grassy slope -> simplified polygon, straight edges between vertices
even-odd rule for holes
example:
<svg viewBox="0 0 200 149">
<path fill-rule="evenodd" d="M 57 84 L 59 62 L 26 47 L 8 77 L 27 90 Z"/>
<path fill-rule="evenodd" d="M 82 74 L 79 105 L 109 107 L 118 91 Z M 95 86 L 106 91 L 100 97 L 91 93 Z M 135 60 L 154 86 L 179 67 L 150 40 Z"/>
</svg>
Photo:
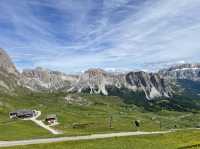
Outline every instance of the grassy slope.
<svg viewBox="0 0 200 149">
<path fill-rule="evenodd" d="M 36 149 L 34 148 L 41 149 L 47 148 L 50 149 L 109 149 L 160 149 L 174 149 L 192 146 L 193 144 L 194 148 L 199 144 L 200 144 L 200 139 L 199 141 L 200 135 L 200 131 L 194 131 L 190 131 L 178 132 L 174 133 L 158 135 L 138 136 L 130 137 L 126 137 L 116 138 L 87 141 L 70 142 L 54 143 L 50 144 L 32 145 L 15 147 L 5 148 L 6 149 Z"/>
<path fill-rule="evenodd" d="M 193 127 L 199 123 L 200 119 L 199 114 L 195 114 L 183 112 L 167 111 L 160 111 L 155 113 L 144 110 L 133 105 L 128 105 L 124 104 L 120 98 L 112 96 L 105 96 L 95 95 L 93 96 L 85 94 L 79 95 L 92 103 L 91 105 L 83 106 L 66 104 L 64 100 L 65 94 L 37 94 L 25 93 L 17 96 L 0 95 L 0 136 L 0 140 L 4 140 L 27 139 L 34 138 L 55 137 L 45 130 L 37 126 L 31 122 L 19 121 L 10 121 L 8 117 L 8 113 L 13 110 L 20 109 L 28 108 L 33 109 L 37 109 L 42 111 L 42 116 L 39 118 L 42 119 L 48 114 L 57 114 L 60 124 L 57 128 L 64 131 L 64 136 L 69 135 L 82 135 L 96 133 L 112 132 L 127 131 L 135 131 L 136 129 L 132 124 L 133 121 L 138 119 L 141 120 L 141 126 L 140 130 L 147 131 L 153 131 L 160 130 L 160 125 L 159 121 L 161 121 L 162 129 L 174 128 L 176 124 L 178 128 Z M 81 128 L 75 129 L 72 127 L 73 123 L 81 123 L 88 124 L 88 126 Z M 112 129 L 109 128 L 108 124 L 110 116 L 113 116 Z"/>
</svg>

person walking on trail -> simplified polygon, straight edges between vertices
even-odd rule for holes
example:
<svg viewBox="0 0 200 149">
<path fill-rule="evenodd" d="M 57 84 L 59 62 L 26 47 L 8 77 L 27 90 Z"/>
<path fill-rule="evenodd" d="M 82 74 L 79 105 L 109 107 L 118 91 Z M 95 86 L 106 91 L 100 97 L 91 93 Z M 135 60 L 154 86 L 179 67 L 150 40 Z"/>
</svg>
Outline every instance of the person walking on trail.
<svg viewBox="0 0 200 149">
<path fill-rule="evenodd" d="M 140 121 L 139 120 L 135 120 L 134 123 L 135 126 L 137 130 L 138 131 L 140 127 Z"/>
</svg>

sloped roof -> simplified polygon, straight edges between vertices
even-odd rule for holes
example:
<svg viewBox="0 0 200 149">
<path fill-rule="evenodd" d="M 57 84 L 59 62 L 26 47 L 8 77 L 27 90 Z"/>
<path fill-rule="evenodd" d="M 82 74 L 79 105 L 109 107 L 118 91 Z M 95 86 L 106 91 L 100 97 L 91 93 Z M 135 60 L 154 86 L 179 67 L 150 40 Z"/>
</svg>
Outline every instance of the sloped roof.
<svg viewBox="0 0 200 149">
<path fill-rule="evenodd" d="M 57 118 L 56 114 L 49 114 L 51 115 L 47 115 L 46 119 L 56 118 L 55 119 Z"/>
</svg>

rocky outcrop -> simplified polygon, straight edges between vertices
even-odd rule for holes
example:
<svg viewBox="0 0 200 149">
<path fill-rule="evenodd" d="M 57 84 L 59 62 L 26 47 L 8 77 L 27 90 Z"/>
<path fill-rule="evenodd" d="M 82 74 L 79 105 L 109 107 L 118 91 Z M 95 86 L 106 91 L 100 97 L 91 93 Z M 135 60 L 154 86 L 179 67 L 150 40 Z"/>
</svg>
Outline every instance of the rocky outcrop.
<svg viewBox="0 0 200 149">
<path fill-rule="evenodd" d="M 114 87 L 119 89 L 123 87 L 128 89 L 134 92 L 139 91 L 141 91 L 145 93 L 147 99 L 152 99 L 158 97 L 168 97 L 172 96 L 172 90 L 165 80 L 162 78 L 157 74 L 148 73 L 144 72 L 131 72 L 127 74 L 120 74 L 108 73 L 103 70 L 99 69 L 91 69 L 80 75 L 79 79 L 75 85 L 72 90 L 75 91 L 79 92 L 86 91 L 90 92 L 91 94 L 94 93 L 100 94 L 109 95 L 109 91 L 107 89 L 108 86 Z"/>
<path fill-rule="evenodd" d="M 160 74 L 165 77 L 167 77 L 173 79 L 186 79 L 196 81 L 200 81 L 200 64 L 181 64 L 183 65 L 178 65 L 171 67 L 167 69 L 162 69 L 164 70 L 159 71 L 159 75 Z"/>
<path fill-rule="evenodd" d="M 28 88 L 33 91 L 55 91 L 78 92 L 88 92 L 92 94 L 100 94 L 109 95 L 109 88 L 116 88 L 120 90 L 121 88 L 125 88 L 133 92 L 141 91 L 145 93 L 147 99 L 153 99 L 159 97 L 171 97 L 173 92 L 167 80 L 159 75 L 165 76 L 169 76 L 166 74 L 176 71 L 177 68 L 174 68 L 167 71 L 163 71 L 159 74 L 142 72 L 142 71 L 137 72 L 121 73 L 107 72 L 101 69 L 90 69 L 79 75 L 68 75 L 61 72 L 51 70 L 38 67 L 39 68 L 33 69 L 25 69 L 20 75 L 17 71 L 14 65 L 9 57 L 4 50 L 0 49 L 0 78 L 0 86 L 8 90 L 13 86 L 12 84 L 22 85 L 23 87 Z M 190 67 L 195 67 L 195 71 L 197 66 L 187 66 Z M 184 77 L 186 75 L 180 75 L 180 77 Z M 179 68 L 182 69 L 182 67 Z"/>
<path fill-rule="evenodd" d="M 12 74 L 18 76 L 16 75 L 20 75 L 19 74 L 16 68 L 11 59 L 4 50 L 0 48 L 0 71 L 3 71 L 9 74 Z"/>
<path fill-rule="evenodd" d="M 13 90 L 15 90 L 15 88 L 19 85 L 20 85 L 19 81 L 18 81 L 20 76 L 18 75 L 20 75 L 16 68 L 11 59 L 4 50 L 0 48 L 0 90 L 3 91 L 9 92 Z"/>
<path fill-rule="evenodd" d="M 66 89 L 66 90 L 71 88 L 73 83 L 78 79 L 78 77 L 74 75 L 67 75 L 63 73 L 56 71 L 54 71 L 38 67 L 38 68 L 31 70 L 32 69 L 23 70 L 22 74 L 21 75 L 21 81 L 23 85 L 23 86 L 35 91 L 48 91 L 46 90 L 52 91 L 64 89 Z"/>
<path fill-rule="evenodd" d="M 74 91 L 83 92 L 81 91 L 86 91 L 86 90 L 90 92 L 91 94 L 94 93 L 100 94 L 101 93 L 105 95 L 108 95 L 108 93 L 106 89 L 106 85 L 112 84 L 112 82 L 109 82 L 109 78 L 110 78 L 109 74 L 107 74 L 104 70 L 100 69 L 89 69 L 79 76 L 79 78 L 77 82 L 72 89 Z"/>
<path fill-rule="evenodd" d="M 126 81 L 128 85 L 126 86 L 134 91 L 138 91 L 136 90 L 143 91 L 145 94 L 147 99 L 152 99 L 158 97 L 168 97 L 172 96 L 173 91 L 172 90 L 170 87 L 170 86 L 166 80 L 159 75 L 158 74 L 148 73 L 140 71 L 141 72 L 131 72 L 126 75 Z"/>
<path fill-rule="evenodd" d="M 107 72 L 101 69 L 90 69 L 86 71 L 82 74 L 78 76 L 67 75 L 63 73 L 49 70 L 41 68 L 37 68 L 33 70 L 24 70 L 22 74 L 22 84 L 26 87 L 36 91 L 48 90 L 52 91 L 57 90 L 63 90 L 67 92 L 87 92 L 91 94 L 100 94 L 109 95 L 108 87 L 117 88 L 119 89 L 123 87 L 128 89 L 134 92 L 141 91 L 145 93 L 147 99 L 152 99 L 158 97 L 169 97 L 173 94 L 171 89 L 164 79 L 159 76 L 161 75 L 150 73 L 142 72 L 131 72 L 126 74 L 112 73 Z"/>
<path fill-rule="evenodd" d="M 200 96 L 199 92 L 200 86 L 200 64 L 183 64 L 179 65 L 176 65 L 171 67 L 167 69 L 162 69 L 164 70 L 159 71 L 159 74 L 166 78 L 172 82 L 174 82 L 174 86 L 176 87 L 176 94 L 196 98 L 198 99 Z"/>
<path fill-rule="evenodd" d="M 71 94 L 67 95 L 64 99 L 64 100 L 66 104 L 70 104 L 82 106 L 83 105 L 91 105 L 92 103 L 92 102 L 76 94 Z"/>
</svg>

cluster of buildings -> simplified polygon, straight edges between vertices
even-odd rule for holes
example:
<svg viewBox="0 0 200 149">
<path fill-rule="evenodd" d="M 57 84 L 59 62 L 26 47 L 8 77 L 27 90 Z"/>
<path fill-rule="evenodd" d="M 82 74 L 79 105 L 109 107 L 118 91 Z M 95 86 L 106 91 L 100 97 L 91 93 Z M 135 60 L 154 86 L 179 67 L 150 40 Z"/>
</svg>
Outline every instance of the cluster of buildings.
<svg viewBox="0 0 200 149">
<path fill-rule="evenodd" d="M 9 114 L 10 119 L 26 119 L 33 118 L 37 116 L 37 112 L 36 110 L 32 110 L 22 109 L 24 110 L 19 110 L 11 112 Z M 44 121 L 48 124 L 51 125 L 58 123 L 58 120 L 56 115 L 54 114 L 50 114 L 52 115 L 47 115 L 47 116 Z"/>
<path fill-rule="evenodd" d="M 16 110 L 18 111 L 10 112 L 9 115 L 11 119 L 15 119 L 20 118 L 20 119 L 31 118 L 36 116 L 36 111 L 34 110 Z"/>
</svg>

